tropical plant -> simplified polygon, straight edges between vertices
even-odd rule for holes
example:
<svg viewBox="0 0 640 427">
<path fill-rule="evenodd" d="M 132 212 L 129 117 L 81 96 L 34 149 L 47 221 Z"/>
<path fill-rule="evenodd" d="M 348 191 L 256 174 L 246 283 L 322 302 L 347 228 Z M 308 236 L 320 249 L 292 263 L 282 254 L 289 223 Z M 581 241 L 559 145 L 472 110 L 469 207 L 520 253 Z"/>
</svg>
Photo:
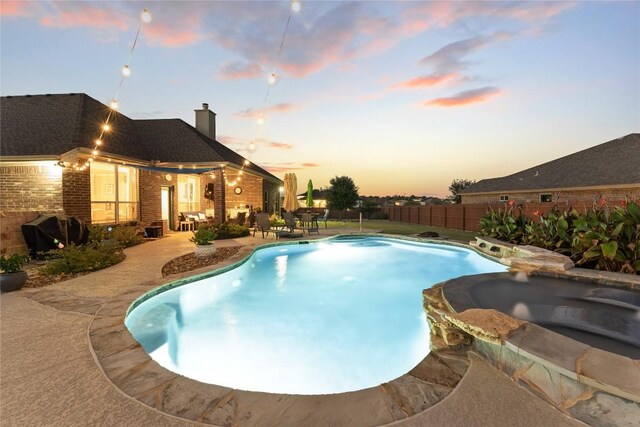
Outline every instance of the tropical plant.
<svg viewBox="0 0 640 427">
<path fill-rule="evenodd" d="M 572 255 L 572 241 L 573 223 L 579 216 L 577 212 L 572 209 L 565 211 L 561 211 L 555 206 L 544 216 L 538 211 L 533 212 L 535 220 L 526 224 L 523 236 L 522 243 L 528 244 L 559 252 L 568 255 Z"/>
<path fill-rule="evenodd" d="M 345 209 L 350 209 L 355 205 L 358 198 L 358 189 L 351 177 L 345 176 L 336 176 L 330 180 L 330 186 L 327 192 L 327 199 L 330 209 L 341 211 Z M 340 212 L 340 219 L 342 219 L 342 212 Z"/>
<path fill-rule="evenodd" d="M 0 258 L 0 268 L 1 272 L 7 274 L 16 273 L 22 271 L 22 266 L 29 261 L 29 257 L 25 255 L 19 254 L 14 254 L 8 256 L 2 255 Z"/>
<path fill-rule="evenodd" d="M 463 179 L 454 179 L 451 183 L 448 189 L 451 193 L 452 196 L 455 203 L 461 203 L 461 198 L 460 194 L 463 190 L 472 185 L 476 182 L 475 180 Z"/>
<path fill-rule="evenodd" d="M 201 224 L 197 230 L 193 231 L 193 236 L 189 240 L 197 245 L 211 245 L 217 237 L 217 234 L 215 226 L 210 224 Z"/>
<path fill-rule="evenodd" d="M 489 212 L 482 217 L 480 221 L 480 229 L 483 235 L 512 243 L 521 243 L 526 227 L 531 224 L 531 220 L 523 216 L 521 209 L 518 208 L 518 215 L 516 216 L 513 211 L 515 206 L 515 201 L 510 201 L 504 209 L 494 210 L 490 208 Z"/>
</svg>

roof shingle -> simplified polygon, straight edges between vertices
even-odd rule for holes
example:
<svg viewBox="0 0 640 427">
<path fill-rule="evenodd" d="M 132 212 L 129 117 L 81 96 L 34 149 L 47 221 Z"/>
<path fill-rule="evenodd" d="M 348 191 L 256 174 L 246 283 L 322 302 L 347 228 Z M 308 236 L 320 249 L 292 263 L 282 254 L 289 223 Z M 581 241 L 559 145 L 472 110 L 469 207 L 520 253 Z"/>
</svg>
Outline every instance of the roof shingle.
<svg viewBox="0 0 640 427">
<path fill-rule="evenodd" d="M 465 189 L 462 193 L 468 194 L 503 191 L 528 191 L 544 189 L 589 187 L 596 186 L 635 184 L 640 184 L 640 134 L 633 133 L 549 162 L 503 177 L 482 180 Z"/>
</svg>

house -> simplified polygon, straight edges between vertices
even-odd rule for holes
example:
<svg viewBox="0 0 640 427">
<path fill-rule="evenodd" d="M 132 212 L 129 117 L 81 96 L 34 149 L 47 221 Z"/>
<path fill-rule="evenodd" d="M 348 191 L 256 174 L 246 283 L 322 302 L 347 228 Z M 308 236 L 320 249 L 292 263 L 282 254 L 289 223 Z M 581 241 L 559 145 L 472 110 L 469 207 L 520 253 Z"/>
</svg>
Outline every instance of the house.
<svg viewBox="0 0 640 427">
<path fill-rule="evenodd" d="M 327 208 L 327 190 L 321 189 L 313 189 L 312 194 L 314 204 L 313 208 Z M 297 195 L 297 198 L 301 207 L 306 207 L 306 203 L 308 191 L 306 191 Z"/>
<path fill-rule="evenodd" d="M 539 202 L 560 203 L 585 202 L 592 203 L 604 198 L 610 201 L 618 201 L 628 199 L 638 199 L 640 195 L 640 134 L 634 133 L 504 177 L 481 180 L 461 192 L 462 203 L 493 203 L 514 200 L 519 203 L 535 203 Z"/>
<path fill-rule="evenodd" d="M 251 207 L 277 213 L 280 206 L 279 189 L 283 183 L 280 179 L 216 141 L 216 115 L 204 104 L 196 111 L 195 128 L 180 119 L 135 120 L 123 115 L 85 94 L 69 94 L 10 96 L 1 97 L 0 190 L 1 194 L 0 209 L 2 238 L 1 250 L 5 252 L 12 247 L 24 245 L 19 226 L 45 213 L 67 214 L 92 223 L 119 223 L 138 220 L 144 225 L 163 219 L 170 229 L 179 229 L 179 212 L 190 211 L 205 212 L 221 221 Z M 110 127 L 96 147 L 101 128 L 108 120 Z"/>
</svg>

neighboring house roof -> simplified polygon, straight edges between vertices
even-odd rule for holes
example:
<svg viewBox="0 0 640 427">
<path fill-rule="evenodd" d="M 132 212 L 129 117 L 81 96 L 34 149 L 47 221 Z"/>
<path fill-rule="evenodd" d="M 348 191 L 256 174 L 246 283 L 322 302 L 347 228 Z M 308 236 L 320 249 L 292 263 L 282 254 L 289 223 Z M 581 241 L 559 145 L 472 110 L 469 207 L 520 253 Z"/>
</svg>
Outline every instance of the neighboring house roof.
<svg viewBox="0 0 640 427">
<path fill-rule="evenodd" d="M 3 96 L 0 103 L 1 138 L 0 156 L 33 156 L 60 155 L 79 147 L 94 149 L 93 141 L 98 137 L 99 126 L 111 111 L 107 106 L 85 94 L 58 94 L 52 95 Z M 241 166 L 245 158 L 219 143 L 198 132 L 194 127 L 179 119 L 135 120 L 114 111 L 110 120 L 113 124 L 113 131 L 103 137 L 105 152 L 112 154 L 150 162 L 155 161 L 170 163 L 228 162 Z M 277 177 L 251 162 L 245 169 L 262 174 L 269 178 L 280 181 Z"/>
<path fill-rule="evenodd" d="M 640 184 L 640 134 L 634 133 L 528 169 L 508 176 L 482 180 L 465 189 L 461 194 L 469 195 L 477 193 L 519 191 L 529 191 L 549 189 L 592 187 L 614 185 Z"/>
<path fill-rule="evenodd" d="M 314 189 L 312 192 L 312 196 L 314 200 L 325 200 L 327 197 L 327 190 Z M 297 195 L 297 198 L 301 198 L 306 199 L 307 197 L 308 191 L 303 192 Z"/>
</svg>

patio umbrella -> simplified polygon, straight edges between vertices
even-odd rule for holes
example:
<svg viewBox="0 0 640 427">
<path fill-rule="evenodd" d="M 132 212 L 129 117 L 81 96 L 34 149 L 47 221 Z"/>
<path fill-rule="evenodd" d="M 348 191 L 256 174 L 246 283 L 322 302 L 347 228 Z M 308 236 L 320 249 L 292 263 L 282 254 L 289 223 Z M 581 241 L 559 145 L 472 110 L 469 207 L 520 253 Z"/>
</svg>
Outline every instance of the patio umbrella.
<svg viewBox="0 0 640 427">
<path fill-rule="evenodd" d="M 307 192 L 306 205 L 309 207 L 313 207 L 314 204 L 313 199 L 313 184 L 311 179 L 309 179 L 307 188 Z"/>
<path fill-rule="evenodd" d="M 296 210 L 298 207 L 298 202 L 296 197 L 297 185 L 297 180 L 295 174 L 291 173 L 292 174 L 285 174 L 284 183 L 284 188 L 285 194 L 283 206 L 285 210 L 290 212 Z"/>
</svg>

